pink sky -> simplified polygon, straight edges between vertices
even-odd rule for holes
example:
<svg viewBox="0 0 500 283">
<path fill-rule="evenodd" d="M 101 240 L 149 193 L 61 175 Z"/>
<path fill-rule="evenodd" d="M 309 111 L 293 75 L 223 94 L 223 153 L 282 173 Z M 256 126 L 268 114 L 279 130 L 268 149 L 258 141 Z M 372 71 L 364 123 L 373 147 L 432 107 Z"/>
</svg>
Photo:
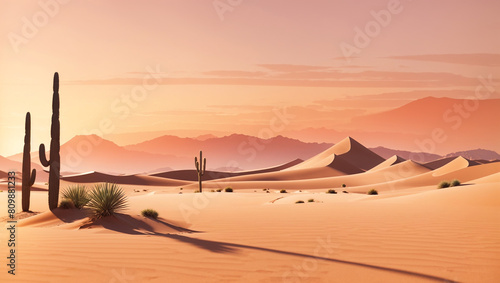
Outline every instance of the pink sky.
<svg viewBox="0 0 500 283">
<path fill-rule="evenodd" d="M 500 3 L 496 1 L 290 1 L 243 0 L 222 14 L 215 9 L 213 0 L 143 1 L 30 1 L 0 1 L 1 33 L 0 50 L 0 130 L 5 137 L 0 142 L 0 156 L 21 152 L 24 132 L 24 116 L 27 110 L 32 113 L 32 149 L 42 142 L 49 143 L 51 88 L 52 75 L 57 70 L 61 78 L 61 121 L 62 143 L 75 135 L 96 132 L 103 120 L 111 120 L 113 125 L 108 134 L 151 131 L 200 130 L 254 134 L 271 118 L 274 108 L 290 107 L 298 117 L 289 126 L 290 130 L 318 126 L 332 129 L 346 125 L 352 116 L 392 108 L 431 93 L 440 96 L 460 97 L 460 90 L 474 90 L 478 76 L 492 75 L 497 86 L 500 75 L 500 38 L 497 33 L 500 28 Z M 123 103 L 123 97 L 133 95 L 143 84 L 149 68 L 159 73 L 147 81 L 153 85 L 132 103 Z M 355 29 L 367 30 L 373 34 L 362 46 L 356 43 L 359 38 Z M 358 49 L 356 55 L 346 61 L 342 48 L 349 45 Z M 374 14 L 390 16 L 383 24 L 375 24 Z M 392 101 L 375 102 L 388 97 Z M 398 93 L 391 97 L 383 93 Z M 216 3 L 230 3 L 223 0 Z"/>
</svg>

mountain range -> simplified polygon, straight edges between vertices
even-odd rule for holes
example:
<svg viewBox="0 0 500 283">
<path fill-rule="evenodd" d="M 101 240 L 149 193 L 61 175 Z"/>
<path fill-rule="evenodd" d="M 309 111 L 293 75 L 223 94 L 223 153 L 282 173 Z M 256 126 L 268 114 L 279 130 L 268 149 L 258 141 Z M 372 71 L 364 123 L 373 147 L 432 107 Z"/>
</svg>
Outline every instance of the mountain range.
<svg viewBox="0 0 500 283">
<path fill-rule="evenodd" d="M 293 139 L 280 136 L 265 140 L 250 136 L 237 134 L 223 137 L 206 136 L 197 138 L 181 138 L 169 135 L 164 136 L 133 145 L 121 146 L 95 135 L 76 136 L 61 146 L 61 154 L 62 172 L 65 174 L 95 171 L 116 174 L 159 173 L 174 170 L 186 169 L 190 170 L 194 168 L 194 157 L 199 155 L 199 151 L 203 150 L 203 155 L 207 160 L 207 169 L 217 171 L 223 168 L 231 168 L 239 170 L 253 170 L 269 168 L 286 164 L 295 160 L 306 160 L 330 148 L 334 144 L 326 143 L 308 143 Z M 446 157 L 461 156 L 473 160 L 491 160 L 500 159 L 500 155 L 494 151 L 479 149 L 451 153 L 444 156 L 422 152 L 415 152 L 395 150 L 383 147 L 377 147 L 369 149 L 384 159 L 396 155 L 406 159 L 412 159 L 420 163 L 424 163 Z M 5 172 L 11 169 L 22 171 L 22 153 L 6 158 L 0 157 L 0 170 Z M 43 173 L 43 168 L 39 165 L 38 152 L 32 152 L 32 167 Z"/>
</svg>

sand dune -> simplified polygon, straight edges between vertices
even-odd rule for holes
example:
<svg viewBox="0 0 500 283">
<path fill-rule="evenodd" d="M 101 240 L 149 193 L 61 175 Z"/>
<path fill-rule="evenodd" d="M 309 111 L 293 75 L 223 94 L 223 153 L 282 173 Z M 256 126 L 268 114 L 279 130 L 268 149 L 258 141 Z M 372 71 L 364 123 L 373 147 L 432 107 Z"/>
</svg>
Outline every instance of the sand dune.
<svg viewBox="0 0 500 283">
<path fill-rule="evenodd" d="M 18 255 L 23 264 L 16 278 L 23 282 L 33 282 L 50 276 L 50 282 L 109 282 L 127 278 L 134 282 L 163 282 L 167 281 L 198 282 L 299 282 L 328 282 L 334 280 L 345 282 L 497 282 L 500 277 L 500 245 L 497 240 L 500 233 L 499 225 L 492 225 L 499 217 L 500 193 L 494 184 L 480 184 L 440 190 L 434 189 L 390 197 L 349 194 L 302 193 L 290 194 L 241 193 L 165 194 L 130 197 L 130 209 L 123 214 L 103 219 L 93 224 L 85 223 L 85 214 L 81 212 L 60 211 L 45 213 L 20 221 L 23 247 Z M 167 218 L 155 221 L 137 216 L 144 207 L 151 207 Z M 46 263 L 59 267 L 57 272 L 47 272 Z M 0 280 L 7 280 L 6 274 L 0 274 Z M 296 200 L 305 200 L 304 204 L 296 204 Z M 85 258 L 86 263 L 81 265 L 81 258 Z M 464 168 L 473 169 L 479 166 Z"/>
<path fill-rule="evenodd" d="M 468 182 L 475 184 L 494 183 L 500 183 L 500 171 L 499 173 L 493 174 L 483 177 L 477 179 L 471 180 Z"/>
<path fill-rule="evenodd" d="M 432 169 L 418 163 L 395 156 L 381 162 L 348 139 L 307 162 L 304 168 L 273 171 L 260 170 L 244 175 L 203 181 L 204 193 L 191 193 L 199 185 L 195 182 L 143 175 L 110 175 L 94 172 L 63 177 L 62 183 L 116 182 L 127 188 L 129 208 L 113 216 L 91 221 L 89 209 L 47 211 L 47 192 L 32 192 L 32 208 L 43 213 L 18 221 L 20 246 L 18 254 L 20 270 L 16 278 L 21 282 L 43 282 L 46 277 L 51 282 L 118 282 L 126 279 L 131 282 L 329 282 L 337 280 L 343 282 L 497 282 L 500 277 L 500 226 L 491 224 L 500 220 L 500 162 L 474 165 L 463 156 L 431 164 Z M 459 179 L 463 185 L 444 189 L 436 189 L 439 181 Z M 140 212 L 146 208 L 156 209 L 160 216 L 158 220 L 141 217 Z M 343 163 L 359 169 L 360 173 L 348 174 L 337 169 Z M 233 186 L 234 193 L 212 192 L 208 190 Z M 148 188 L 148 193 L 136 194 L 132 188 Z M 379 195 L 366 195 L 369 189 L 378 189 Z M 2 229 L 0 241 L 6 240 L 8 230 Z M 325 189 L 335 188 L 338 194 L 326 194 Z M 0 274 L 0 282 L 8 280 L 5 272 Z M 0 201 L 7 201 L 6 192 L 0 194 Z M 286 189 L 289 193 L 279 193 L 279 189 Z M 5 219 L 6 211 L 1 211 L 0 215 Z M 48 263 L 55 268 L 47 269 Z"/>
<path fill-rule="evenodd" d="M 389 167 L 391 166 L 405 161 L 405 159 L 399 156 L 395 155 L 393 155 L 393 156 L 385 160 L 385 161 L 374 167 L 369 170 L 368 171 L 368 172 L 372 172 L 378 170 Z"/>
<path fill-rule="evenodd" d="M 9 175 L 7 172 L 1 171 L 0 172 L 0 181 L 3 180 L 7 181 L 6 180 L 8 179 Z"/>
<path fill-rule="evenodd" d="M 466 159 L 462 157 L 456 157 L 451 161 L 444 165 L 434 170 L 432 175 L 436 177 L 440 176 L 456 171 L 460 169 L 466 168 L 470 166 L 470 162 Z"/>
<path fill-rule="evenodd" d="M 191 183 L 186 181 L 163 178 L 144 175 L 114 175 L 106 174 L 98 172 L 89 172 L 75 175 L 65 176 L 61 177 L 61 180 L 74 183 L 92 183 L 107 182 L 119 184 L 139 185 L 152 186 L 180 186 Z"/>
<path fill-rule="evenodd" d="M 321 153 L 299 164 L 288 169 L 291 170 L 326 167 L 328 166 L 343 172 L 350 174 L 359 173 L 371 169 L 385 160 L 350 137 L 347 138 Z"/>
<path fill-rule="evenodd" d="M 302 162 L 304 160 L 298 159 L 289 162 L 281 165 L 263 169 L 257 170 L 244 171 L 236 172 L 225 172 L 213 171 L 207 170 L 203 178 L 203 179 L 208 181 L 209 180 L 225 178 L 240 176 L 257 174 L 274 172 L 286 169 L 296 165 Z M 194 170 L 180 170 L 172 171 L 150 174 L 150 176 L 165 178 L 169 178 L 173 179 L 189 181 L 198 181 L 197 171 L 193 169 Z"/>
</svg>

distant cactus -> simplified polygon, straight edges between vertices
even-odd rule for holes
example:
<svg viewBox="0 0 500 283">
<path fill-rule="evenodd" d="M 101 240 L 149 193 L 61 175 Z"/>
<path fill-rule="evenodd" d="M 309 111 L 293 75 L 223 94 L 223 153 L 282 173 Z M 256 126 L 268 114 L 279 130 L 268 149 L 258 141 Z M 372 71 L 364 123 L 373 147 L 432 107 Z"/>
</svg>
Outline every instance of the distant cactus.
<svg viewBox="0 0 500 283">
<path fill-rule="evenodd" d="M 30 153 L 31 149 L 31 123 L 30 112 L 26 112 L 25 129 L 25 134 L 23 154 L 22 177 L 22 210 L 25 212 L 29 211 L 30 203 L 30 190 L 33 185 L 35 181 L 36 175 L 36 169 L 31 170 L 31 157 Z"/>
<path fill-rule="evenodd" d="M 60 180 L 60 133 L 59 110 L 59 77 L 57 71 L 54 75 L 53 84 L 52 120 L 51 129 L 50 159 L 51 160 L 46 159 L 45 147 L 44 144 L 40 144 L 39 155 L 40 160 L 43 166 L 48 167 L 50 166 L 49 179 L 48 197 L 49 209 L 52 210 L 57 208 L 58 204 Z"/>
<path fill-rule="evenodd" d="M 197 157 L 195 157 L 195 164 L 198 176 L 199 186 L 199 192 L 202 192 L 202 177 L 205 173 L 206 165 L 206 158 L 202 158 L 202 151 L 200 151 L 200 159 L 199 163 Z M 201 165 L 200 163 L 201 161 Z"/>
</svg>

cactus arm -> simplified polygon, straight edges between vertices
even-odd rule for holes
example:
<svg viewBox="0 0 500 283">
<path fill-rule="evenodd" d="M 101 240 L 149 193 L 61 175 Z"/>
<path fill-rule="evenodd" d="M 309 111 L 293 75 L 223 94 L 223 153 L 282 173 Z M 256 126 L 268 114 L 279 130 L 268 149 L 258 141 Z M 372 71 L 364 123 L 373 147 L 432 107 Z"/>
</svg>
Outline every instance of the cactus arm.
<svg viewBox="0 0 500 283">
<path fill-rule="evenodd" d="M 203 170 L 202 175 L 204 175 L 206 171 L 206 158 L 204 158 L 203 165 Z"/>
<path fill-rule="evenodd" d="M 30 188 L 32 186 L 33 186 L 34 183 L 36 178 L 36 169 L 33 169 L 32 172 L 31 177 L 29 183 Z"/>
<path fill-rule="evenodd" d="M 50 166 L 50 160 L 49 162 L 46 158 L 45 148 L 44 144 L 40 144 L 39 151 L 39 157 L 40 161 L 44 167 L 46 167 Z"/>
</svg>

